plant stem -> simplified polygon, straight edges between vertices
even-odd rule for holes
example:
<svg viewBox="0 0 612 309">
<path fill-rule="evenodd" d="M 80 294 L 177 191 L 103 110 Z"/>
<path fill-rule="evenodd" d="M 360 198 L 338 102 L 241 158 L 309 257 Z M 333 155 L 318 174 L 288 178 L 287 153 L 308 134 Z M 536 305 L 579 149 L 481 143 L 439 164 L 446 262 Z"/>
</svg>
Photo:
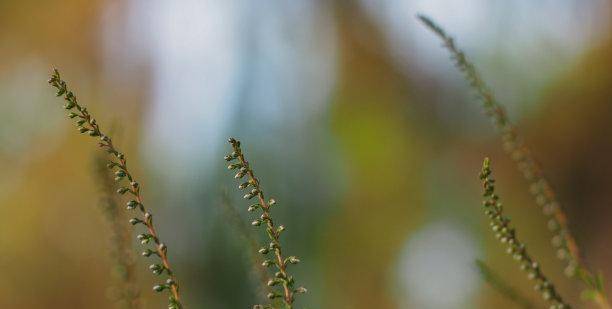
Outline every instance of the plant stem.
<svg viewBox="0 0 612 309">
<path fill-rule="evenodd" d="M 556 290 L 554 285 L 543 272 L 538 262 L 533 259 L 527 250 L 525 244 L 518 239 L 515 229 L 511 225 L 511 220 L 504 215 L 502 203 L 499 200 L 499 196 L 495 194 L 495 180 L 492 178 L 489 158 L 485 158 L 480 176 L 484 189 L 484 195 L 485 199 L 483 205 L 485 214 L 489 217 L 491 227 L 497 239 L 502 243 L 507 245 L 507 253 L 511 254 L 514 259 L 520 263 L 521 270 L 526 271 L 528 279 L 536 281 L 535 289 L 541 293 L 543 298 L 551 304 L 551 309 L 569 309 L 570 307 Z"/>
<path fill-rule="evenodd" d="M 254 220 L 252 225 L 259 226 L 265 223 L 266 231 L 270 241 L 269 246 L 260 248 L 259 252 L 267 255 L 270 251 L 274 251 L 274 260 L 265 260 L 261 265 L 268 266 L 275 265 L 278 270 L 273 278 L 268 281 L 268 286 L 282 285 L 282 293 L 272 292 L 268 294 L 268 299 L 282 298 L 286 309 L 293 309 L 295 293 L 305 293 L 306 289 L 302 286 L 294 290 L 294 278 L 287 273 L 287 266 L 290 264 L 297 264 L 301 261 L 295 256 L 284 257 L 280 240 L 280 235 L 285 229 L 283 225 L 275 225 L 271 215 L 271 207 L 276 203 L 274 199 L 267 201 L 265 197 L 259 181 L 255 176 L 253 171 L 245 157 L 240 146 L 240 142 L 230 137 L 229 142 L 232 145 L 233 151 L 230 155 L 225 156 L 225 161 L 232 161 L 237 160 L 237 163 L 229 164 L 228 169 L 240 169 L 234 178 L 238 179 L 247 176 L 247 182 L 240 184 L 238 189 L 247 189 L 250 185 L 253 189 L 243 197 L 246 199 L 251 199 L 257 197 L 258 203 L 250 206 L 248 211 L 254 211 L 260 208 L 262 213 L 259 219 Z M 271 308 L 271 306 L 256 305 L 254 308 Z"/>
<path fill-rule="evenodd" d="M 569 277 L 578 277 L 586 286 L 589 291 L 594 292 L 592 299 L 603 309 L 611 309 L 602 284 L 594 284 L 596 277 L 583 262 L 580 253 L 578 246 L 569 228 L 567 216 L 556 196 L 540 165 L 533 155 L 531 149 L 525 144 L 524 139 L 519 133 L 508 117 L 504 108 L 496 99 L 489 87 L 483 80 L 473 63 L 469 61 L 464 52 L 457 47 L 453 38 L 448 35 L 446 31 L 429 18 L 423 15 L 417 15 L 421 22 L 442 39 L 443 45 L 450 53 L 455 65 L 463 74 L 482 102 L 485 113 L 493 122 L 496 129 L 501 133 L 504 149 L 514 162 L 529 184 L 530 191 L 537 204 L 541 206 L 544 214 L 550 218 L 547 224 L 549 229 L 553 233 L 552 242 L 558 258 L 565 261 L 565 274 Z"/>
<path fill-rule="evenodd" d="M 76 109 L 77 113 L 71 112 L 67 116 L 72 119 L 77 118 L 77 127 L 81 133 L 100 138 L 99 147 L 106 150 L 110 154 L 114 156 L 118 161 L 111 161 L 107 166 L 111 169 L 117 168 L 118 169 L 115 173 L 117 182 L 126 177 L 129 181 L 129 187 L 120 188 L 125 191 L 117 192 L 123 194 L 127 192 L 131 193 L 136 198 L 127 203 L 129 209 L 138 208 L 142 217 L 129 220 L 133 224 L 144 224 L 149 234 L 141 234 L 141 242 L 145 244 L 152 240 L 155 244 L 155 253 L 161 260 L 163 267 L 161 270 L 155 264 L 150 266 L 155 274 L 159 275 L 165 270 L 169 278 L 164 285 L 156 285 L 153 290 L 160 291 L 166 289 L 170 289 L 169 306 L 170 309 L 179 309 L 183 308 L 180 302 L 179 286 L 168 259 L 167 252 L 167 246 L 159 240 L 158 234 L 153 224 L 153 216 L 144 206 L 140 187 L 138 182 L 134 178 L 128 168 L 126 159 L 124 154 L 120 152 L 114 145 L 110 137 L 102 132 L 98 123 L 89 113 L 86 108 L 80 105 L 72 91 L 69 90 L 65 81 L 61 79 L 58 69 L 54 69 L 51 77 L 48 83 L 57 88 L 57 96 L 64 96 L 66 103 L 63 107 L 68 110 Z M 144 253 L 142 255 L 150 256 Z"/>
<path fill-rule="evenodd" d="M 266 223 L 268 230 L 272 230 L 271 239 L 273 243 L 280 244 L 280 233 L 276 232 L 274 222 L 270 214 L 270 205 L 265 199 L 264 194 L 260 187 L 259 181 L 255 176 L 251 168 L 247 170 L 249 181 L 253 183 L 253 187 L 258 190 L 257 197 L 261 206 L 263 214 L 262 217 Z M 282 246 L 276 246 L 274 252 L 279 271 L 284 278 L 288 278 L 281 247 Z M 284 300 L 288 309 L 291 309 L 294 301 L 293 293 L 288 286 L 287 282 L 283 282 Z M 239 162 L 244 166 L 249 166 L 242 152 L 240 152 L 238 156 Z"/>
</svg>

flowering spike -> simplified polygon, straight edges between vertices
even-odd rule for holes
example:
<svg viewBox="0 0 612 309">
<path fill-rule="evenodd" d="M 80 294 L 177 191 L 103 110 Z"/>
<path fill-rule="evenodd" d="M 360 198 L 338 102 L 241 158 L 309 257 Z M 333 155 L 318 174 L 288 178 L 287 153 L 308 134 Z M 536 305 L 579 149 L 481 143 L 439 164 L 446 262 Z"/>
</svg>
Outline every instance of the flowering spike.
<svg viewBox="0 0 612 309">
<path fill-rule="evenodd" d="M 276 271 L 273 279 L 268 280 L 268 286 L 272 287 L 276 289 L 266 296 L 271 299 L 281 298 L 287 308 L 293 308 L 293 304 L 295 300 L 295 294 L 307 292 L 304 287 L 294 288 L 294 281 L 292 276 L 288 275 L 287 270 L 287 264 L 299 264 L 299 260 L 296 256 L 291 256 L 287 258 L 283 258 L 280 240 L 280 235 L 286 228 L 282 225 L 276 226 L 270 212 L 270 207 L 276 203 L 274 199 L 266 201 L 263 190 L 250 165 L 245 158 L 241 148 L 241 143 L 233 138 L 227 139 L 233 149 L 232 153 L 224 158 L 227 161 L 238 160 L 228 166 L 229 170 L 238 169 L 238 173 L 233 178 L 240 179 L 246 176 L 247 180 L 239 185 L 239 189 L 245 189 L 251 185 L 252 189 L 242 197 L 245 199 L 250 199 L 257 198 L 258 202 L 249 206 L 247 211 L 252 212 L 258 209 L 262 210 L 261 217 L 251 222 L 252 226 L 265 226 L 265 230 L 270 242 L 268 247 L 263 247 L 258 250 L 260 254 L 274 253 L 274 258 L 264 260 L 261 266 L 268 267 L 276 267 Z M 253 308 L 274 308 L 271 306 L 255 305 Z"/>
<path fill-rule="evenodd" d="M 169 290 L 169 308 L 174 309 L 181 309 L 179 289 L 175 276 L 170 267 L 165 246 L 159 241 L 155 227 L 153 225 L 152 216 L 147 211 L 142 203 L 142 197 L 139 186 L 127 169 L 126 157 L 114 145 L 111 138 L 102 131 L 99 125 L 85 107 L 81 106 L 73 92 L 69 90 L 65 81 L 61 79 L 59 71 L 54 69 L 48 81 L 49 84 L 57 90 L 56 95 L 62 96 L 65 102 L 64 108 L 71 110 L 68 114 L 68 118 L 78 118 L 77 124 L 79 132 L 94 137 L 99 140 L 99 144 L 105 151 L 114 156 L 118 162 L 112 161 L 106 166 L 110 169 L 119 168 L 115 172 L 115 180 L 120 181 L 127 177 L 130 183 L 129 187 L 118 188 L 117 193 L 122 194 L 130 192 L 135 196 L 134 200 L 129 201 L 126 205 L 128 209 L 133 209 L 138 208 L 142 217 L 129 219 L 132 225 L 142 224 L 146 226 L 148 233 L 138 234 L 138 239 L 142 244 L 146 244 L 152 241 L 157 245 L 157 249 L 156 253 L 159 257 L 162 263 L 157 265 L 162 265 L 163 268 L 154 267 L 152 270 L 160 274 L 164 270 L 173 283 L 172 285 L 156 285 L 153 289 L 159 292 L 165 290 Z"/>
<path fill-rule="evenodd" d="M 527 272 L 528 279 L 536 281 L 536 290 L 539 290 L 543 297 L 555 308 L 559 306 L 564 306 L 561 308 L 570 308 L 558 293 L 555 288 L 541 270 L 539 264 L 530 256 L 525 247 L 516 236 L 516 232 L 510 225 L 510 219 L 505 216 L 499 200 L 499 196 L 495 194 L 495 180 L 491 177 L 490 158 L 485 158 L 480 176 L 483 184 L 485 203 L 483 203 L 485 211 L 494 215 L 489 217 L 494 230 L 499 241 L 507 246 L 507 252 L 513 254 L 514 259 L 521 263 L 521 269 Z"/>
</svg>

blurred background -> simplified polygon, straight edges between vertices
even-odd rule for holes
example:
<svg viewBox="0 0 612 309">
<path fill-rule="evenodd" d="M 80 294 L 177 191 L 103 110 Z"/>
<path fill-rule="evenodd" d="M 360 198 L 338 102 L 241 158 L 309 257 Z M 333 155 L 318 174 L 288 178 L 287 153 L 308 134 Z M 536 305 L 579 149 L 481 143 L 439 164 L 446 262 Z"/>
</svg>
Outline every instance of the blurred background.
<svg viewBox="0 0 612 309">
<path fill-rule="evenodd" d="M 279 202 L 274 214 L 285 227 L 285 251 L 303 260 L 292 272 L 310 292 L 298 299 L 297 308 L 515 308 L 481 279 L 473 260 L 482 259 L 539 307 L 545 305 L 490 232 L 480 206 L 481 186 L 478 177 L 483 156 L 492 157 L 500 194 L 523 239 L 567 300 L 581 308 L 590 308 L 579 300 L 580 285 L 566 280 L 550 246 L 544 218 L 529 195 L 526 183 L 502 150 L 501 143 L 466 83 L 454 68 L 438 39 L 415 19 L 416 13 L 426 13 L 448 30 L 472 58 L 531 146 L 570 215 L 572 228 L 588 263 L 612 279 L 612 241 L 609 219 L 612 214 L 612 126 L 612 77 L 611 2 L 607 0 L 507 1 L 461 0 L 250 1 L 72 0 L 58 1 L 0 0 L 0 240 L 0 308 L 112 308 L 112 259 L 109 255 L 110 227 L 98 206 L 101 194 L 95 174 L 96 142 L 77 134 L 46 81 L 52 67 L 57 66 L 83 103 L 105 128 L 118 132 L 115 142 L 125 151 L 143 187 L 146 204 L 156 216 L 156 224 L 181 282 L 186 308 L 248 308 L 262 300 L 241 226 L 229 217 L 221 202 L 224 191 L 246 224 L 251 218 L 222 157 L 230 151 L 227 136 L 239 138 L 268 194 Z M 135 261 L 143 308 L 164 308 L 164 296 L 148 291 L 158 281 L 146 269 L 147 261 L 136 254 Z M 248 228 L 259 239 L 260 231 Z"/>
</svg>

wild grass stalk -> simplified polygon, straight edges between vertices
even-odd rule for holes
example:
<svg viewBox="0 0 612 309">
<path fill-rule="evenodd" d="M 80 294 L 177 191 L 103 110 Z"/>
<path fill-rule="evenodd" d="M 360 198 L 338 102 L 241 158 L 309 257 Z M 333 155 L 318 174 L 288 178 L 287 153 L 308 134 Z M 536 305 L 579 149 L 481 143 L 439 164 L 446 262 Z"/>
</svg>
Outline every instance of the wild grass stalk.
<svg viewBox="0 0 612 309">
<path fill-rule="evenodd" d="M 116 148 L 111 138 L 102 131 L 98 123 L 84 106 L 80 105 L 75 95 L 67 86 L 66 82 L 62 80 L 59 71 L 55 68 L 48 83 L 56 88 L 58 97 L 62 96 L 66 102 L 63 107 L 70 112 L 66 115 L 71 119 L 76 119 L 76 125 L 79 132 L 90 136 L 99 140 L 98 145 L 112 156 L 106 167 L 114 171 L 115 181 L 122 184 L 116 192 L 121 195 L 130 194 L 133 198 L 128 201 L 126 205 L 127 210 L 137 211 L 137 215 L 129 221 L 132 225 L 143 225 L 146 231 L 136 236 L 143 245 L 153 243 L 153 248 L 146 248 L 142 254 L 146 257 L 157 256 L 161 262 L 151 264 L 149 268 L 154 274 L 160 276 L 164 274 L 167 278 L 165 282 L 154 286 L 153 290 L 158 292 L 169 291 L 168 309 L 183 309 L 180 299 L 179 286 L 169 261 L 167 247 L 160 239 L 153 223 L 153 215 L 145 208 L 140 185 L 129 171 L 126 156 Z"/>
<path fill-rule="evenodd" d="M 444 47 L 448 50 L 455 65 L 463 74 L 476 93 L 481 102 L 486 115 L 491 119 L 496 129 L 501 135 L 504 150 L 508 153 L 529 185 L 529 190 L 537 203 L 548 218 L 547 228 L 553 233 L 552 242 L 557 257 L 565 262 L 565 274 L 569 277 L 577 277 L 586 287 L 583 295 L 596 303 L 602 308 L 607 309 L 611 308 L 606 295 L 603 284 L 603 279 L 600 274 L 594 274 L 583 262 L 576 242 L 568 226 L 567 216 L 560 204 L 552 187 L 546 178 L 540 165 L 534 157 L 530 148 L 526 146 L 524 140 L 510 120 L 504 108 L 497 100 L 488 86 L 483 80 L 480 74 L 462 50 L 458 48 L 453 38 L 448 35 L 445 30 L 428 17 L 419 14 L 418 18 L 431 30 L 442 39 Z"/>
<path fill-rule="evenodd" d="M 101 196 L 99 204 L 99 207 L 109 225 L 110 231 L 110 246 L 109 255 L 113 264 L 112 274 L 116 277 L 117 282 L 111 294 L 114 300 L 121 308 L 130 309 L 136 309 L 140 308 L 140 292 L 136 282 L 136 275 L 132 244 L 131 241 L 131 232 L 124 214 L 119 205 L 120 204 L 116 195 L 117 186 L 108 172 L 106 165 L 107 160 L 105 156 L 97 154 L 94 158 L 94 173 L 99 184 Z"/>
<path fill-rule="evenodd" d="M 271 213 L 272 207 L 276 205 L 276 201 L 272 199 L 267 200 L 250 164 L 246 159 L 242 151 L 241 143 L 234 138 L 230 138 L 229 141 L 233 149 L 232 153 L 224 157 L 226 161 L 234 162 L 229 165 L 227 169 L 234 170 L 239 170 L 235 176 L 236 179 L 243 179 L 245 176 L 247 180 L 238 186 L 239 189 L 247 189 L 252 188 L 248 193 L 244 195 L 244 199 L 249 199 L 257 198 L 258 202 L 249 206 L 248 212 L 261 211 L 261 216 L 253 221 L 252 225 L 258 227 L 264 227 L 270 242 L 259 249 L 259 253 L 266 255 L 272 254 L 274 256 L 261 263 L 265 267 L 275 267 L 277 270 L 272 278 L 268 280 L 268 286 L 275 288 L 278 287 L 267 295 L 270 300 L 281 299 L 286 309 L 292 309 L 295 299 L 296 294 L 306 293 L 306 289 L 302 287 L 295 288 L 295 281 L 288 271 L 288 266 L 297 264 L 301 261 L 295 256 L 291 256 L 285 257 L 280 240 L 281 233 L 286 230 L 283 225 L 277 225 L 272 217 Z M 253 309 L 275 308 L 272 304 L 267 305 L 255 305 Z"/>
<path fill-rule="evenodd" d="M 485 158 L 480 176 L 484 189 L 484 195 L 485 199 L 483 203 L 484 211 L 489 218 L 491 227 L 496 237 L 499 241 L 507 246 L 507 253 L 512 255 L 515 260 L 520 263 L 520 268 L 527 273 L 527 277 L 531 280 L 535 280 L 536 284 L 534 288 L 541 293 L 542 297 L 551 304 L 550 309 L 567 309 L 571 308 L 562 298 L 551 281 L 546 277 L 537 261 L 531 257 L 526 248 L 525 244 L 520 241 L 514 228 L 511 224 L 511 220 L 503 214 L 503 206 L 495 192 L 495 181 L 491 175 L 490 160 Z"/>
</svg>

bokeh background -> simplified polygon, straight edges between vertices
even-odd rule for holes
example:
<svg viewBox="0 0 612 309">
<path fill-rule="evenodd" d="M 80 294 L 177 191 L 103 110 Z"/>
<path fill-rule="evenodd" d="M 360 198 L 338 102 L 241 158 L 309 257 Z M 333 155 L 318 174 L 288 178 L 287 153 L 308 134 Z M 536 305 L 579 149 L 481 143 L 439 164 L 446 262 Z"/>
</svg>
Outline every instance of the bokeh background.
<svg viewBox="0 0 612 309">
<path fill-rule="evenodd" d="M 104 126 L 118 132 L 115 142 L 125 150 L 142 184 L 148 207 L 155 213 L 158 229 L 169 248 L 188 308 L 247 308 L 261 300 L 246 243 L 238 227 L 221 205 L 224 191 L 247 223 L 246 205 L 221 157 L 228 152 L 227 136 L 239 137 L 266 190 L 280 203 L 274 215 L 286 226 L 286 251 L 303 259 L 293 274 L 310 292 L 298 300 L 298 308 L 514 308 L 481 280 L 473 262 L 481 258 L 540 307 L 544 305 L 491 234 L 480 207 L 481 186 L 477 177 L 484 155 L 492 157 L 501 195 L 521 235 L 565 297 L 580 308 L 590 308 L 579 302 L 580 286 L 563 279 L 561 263 L 555 259 L 543 217 L 529 195 L 526 184 L 502 150 L 500 141 L 459 73 L 453 67 L 439 41 L 414 18 L 420 12 L 429 15 L 446 28 L 473 59 L 534 150 L 571 217 L 571 226 L 589 264 L 611 278 L 612 160 L 612 41 L 610 37 L 612 4 L 609 0 L 505 1 L 466 0 L 256 1 L 68 0 L 62 1 L 0 0 L 0 308 L 112 308 L 109 289 L 114 283 L 109 255 L 109 227 L 98 206 L 101 193 L 94 173 L 95 141 L 77 134 L 46 81 L 52 67 L 59 67 L 81 100 Z M 145 308 L 164 308 L 164 297 L 148 291 L 156 281 L 146 270 L 147 261 L 137 256 L 138 282 Z"/>
</svg>

